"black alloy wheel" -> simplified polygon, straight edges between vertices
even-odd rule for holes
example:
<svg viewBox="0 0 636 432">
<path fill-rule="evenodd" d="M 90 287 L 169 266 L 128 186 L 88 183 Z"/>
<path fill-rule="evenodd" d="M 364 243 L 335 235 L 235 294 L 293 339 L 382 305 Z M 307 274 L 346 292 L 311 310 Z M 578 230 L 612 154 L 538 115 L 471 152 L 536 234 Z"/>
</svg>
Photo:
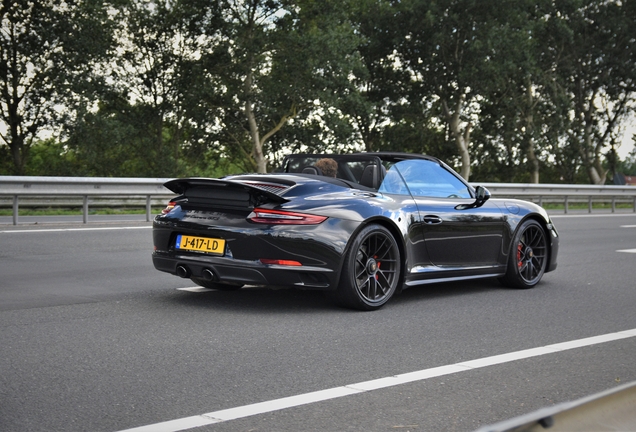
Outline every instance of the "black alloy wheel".
<svg viewBox="0 0 636 432">
<path fill-rule="evenodd" d="M 361 310 L 374 310 L 380 308 L 392 297 L 396 290 L 400 275 L 400 252 L 397 243 L 389 230 L 379 225 L 368 225 L 353 239 L 349 249 L 345 256 L 340 285 L 335 293 L 336 300 L 345 306 Z"/>
<path fill-rule="evenodd" d="M 548 256 L 548 243 L 546 233 L 542 226 L 536 220 L 528 220 L 519 227 L 512 243 L 508 265 L 507 272 L 502 281 L 505 285 L 517 288 L 533 288 L 541 279 L 547 266 Z"/>
</svg>

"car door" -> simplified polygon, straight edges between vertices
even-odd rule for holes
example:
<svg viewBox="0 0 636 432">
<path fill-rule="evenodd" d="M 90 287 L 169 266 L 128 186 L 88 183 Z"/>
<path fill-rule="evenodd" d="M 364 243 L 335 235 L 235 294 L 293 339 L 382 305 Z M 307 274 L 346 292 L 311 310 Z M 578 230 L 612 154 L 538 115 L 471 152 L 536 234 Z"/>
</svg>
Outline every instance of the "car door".
<svg viewBox="0 0 636 432">
<path fill-rule="evenodd" d="M 500 265 L 505 262 L 502 252 L 502 244 L 505 222 L 503 213 L 495 204 L 488 201 L 475 205 L 474 191 L 459 176 L 448 168 L 433 160 L 407 160 L 396 165 L 417 205 L 422 221 L 423 236 L 428 256 L 433 265 L 450 269 L 469 269 L 486 268 Z"/>
<path fill-rule="evenodd" d="M 428 271 L 432 266 L 426 248 L 424 237 L 423 221 L 417 205 L 410 193 L 402 177 L 395 167 L 397 163 L 387 171 L 379 188 L 379 192 L 385 197 L 389 198 L 396 204 L 397 208 L 393 218 L 398 220 L 406 226 L 406 234 L 404 239 L 406 252 L 404 258 L 406 275 L 405 276 L 407 284 L 413 279 L 417 280 L 422 274 Z"/>
</svg>

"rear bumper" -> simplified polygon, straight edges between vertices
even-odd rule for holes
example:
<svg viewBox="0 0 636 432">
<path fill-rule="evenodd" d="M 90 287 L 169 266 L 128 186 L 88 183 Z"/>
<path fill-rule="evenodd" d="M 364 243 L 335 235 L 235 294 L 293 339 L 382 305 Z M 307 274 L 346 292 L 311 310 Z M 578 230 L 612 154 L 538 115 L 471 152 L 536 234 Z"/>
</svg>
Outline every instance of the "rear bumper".
<svg viewBox="0 0 636 432">
<path fill-rule="evenodd" d="M 152 258 L 155 269 L 179 276 L 201 278 L 217 283 L 290 287 L 325 290 L 336 290 L 342 261 L 343 251 L 356 223 L 332 218 L 319 225 L 282 226 L 271 226 L 247 223 L 244 217 L 226 218 L 221 226 L 213 217 L 217 214 L 202 214 L 208 218 L 192 222 L 177 221 L 164 217 L 157 217 L 153 226 L 154 251 Z M 224 256 L 177 249 L 175 245 L 178 234 L 225 240 Z"/>
<path fill-rule="evenodd" d="M 188 278 L 192 277 L 203 278 L 214 276 L 213 282 L 233 284 L 275 286 L 322 290 L 335 290 L 337 286 L 336 282 L 337 276 L 333 270 L 322 268 L 303 266 L 266 265 L 256 261 L 244 261 L 219 257 L 198 257 L 186 255 L 176 256 L 155 252 L 152 256 L 154 266 L 158 270 Z"/>
</svg>

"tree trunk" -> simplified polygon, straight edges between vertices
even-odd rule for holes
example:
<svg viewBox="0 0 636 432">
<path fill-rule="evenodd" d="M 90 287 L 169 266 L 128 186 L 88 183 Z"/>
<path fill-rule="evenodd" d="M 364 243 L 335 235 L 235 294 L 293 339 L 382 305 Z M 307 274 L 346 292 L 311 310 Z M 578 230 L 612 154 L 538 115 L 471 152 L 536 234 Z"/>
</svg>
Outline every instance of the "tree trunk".
<svg viewBox="0 0 636 432">
<path fill-rule="evenodd" d="M 539 162 L 535 154 L 534 149 L 534 141 L 532 137 L 529 140 L 529 146 L 527 154 L 529 162 L 531 166 L 530 177 L 530 183 L 537 184 L 539 183 Z"/>
<path fill-rule="evenodd" d="M 24 159 L 23 155 L 24 147 L 22 138 L 13 136 L 9 146 L 11 151 L 13 161 L 14 169 L 14 174 L 20 176 L 25 174 Z"/>
<path fill-rule="evenodd" d="M 525 122 L 527 141 L 527 156 L 531 167 L 530 176 L 530 183 L 537 184 L 539 183 L 539 162 L 536 156 L 535 150 L 534 131 L 534 123 L 533 112 L 535 104 L 532 92 L 531 82 L 528 79 L 527 92 L 527 106 L 528 110 L 525 118 Z"/>
<path fill-rule="evenodd" d="M 267 173 L 267 161 L 263 153 L 263 141 L 261 141 L 258 127 L 253 109 L 251 98 L 253 75 L 253 71 L 249 70 L 245 79 L 245 84 L 246 98 L 244 111 L 248 121 L 249 128 L 253 149 L 253 156 L 256 163 L 257 173 Z"/>
<path fill-rule="evenodd" d="M 10 149 L 14 167 L 13 168 L 14 175 L 24 175 L 25 173 L 26 148 L 25 143 L 25 137 L 21 132 L 21 122 L 22 118 L 18 112 L 19 98 L 15 97 L 10 97 L 7 103 L 8 111 L 9 140 L 4 139 Z M 11 93 L 16 96 L 18 92 L 14 85 Z M 5 88 L 5 89 L 8 93 L 9 89 Z"/>
<path fill-rule="evenodd" d="M 601 185 L 605 183 L 606 173 L 602 166 L 600 153 L 601 145 L 594 145 L 593 138 L 593 118 L 590 107 L 585 114 L 585 120 L 583 144 L 582 149 L 583 162 L 587 171 L 590 182 L 596 185 Z"/>
<path fill-rule="evenodd" d="M 251 101 L 245 101 L 245 113 L 247 117 L 252 141 L 253 151 L 253 155 L 256 165 L 257 173 L 267 173 L 267 161 L 264 156 L 261 139 L 252 106 Z"/>
<path fill-rule="evenodd" d="M 463 101 L 463 97 L 460 97 L 453 113 L 451 113 L 446 100 L 442 100 L 443 109 L 447 121 L 449 125 L 450 132 L 455 141 L 461 160 L 461 166 L 460 175 L 467 181 L 469 180 L 471 167 L 470 166 L 471 161 L 468 149 L 470 144 L 470 135 L 472 126 L 469 122 L 463 132 L 462 132 L 460 124 L 460 117 Z"/>
<path fill-rule="evenodd" d="M 25 160 L 27 159 L 26 155 L 27 149 L 24 142 L 24 136 L 19 133 L 18 126 L 18 121 L 11 118 L 10 121 L 10 133 L 11 137 L 9 142 L 7 142 L 10 149 L 13 161 L 15 175 L 25 175 Z M 16 117 L 17 119 L 17 112 Z"/>
</svg>

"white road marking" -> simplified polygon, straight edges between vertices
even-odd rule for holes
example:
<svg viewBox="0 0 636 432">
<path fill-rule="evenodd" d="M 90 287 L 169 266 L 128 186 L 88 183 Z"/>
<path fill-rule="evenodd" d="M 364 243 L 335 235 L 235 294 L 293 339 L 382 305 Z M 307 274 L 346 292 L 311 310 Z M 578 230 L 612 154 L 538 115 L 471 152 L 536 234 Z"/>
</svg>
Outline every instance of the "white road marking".
<svg viewBox="0 0 636 432">
<path fill-rule="evenodd" d="M 624 250 L 618 250 L 615 252 L 630 253 L 636 253 L 636 249 L 628 249 Z"/>
<path fill-rule="evenodd" d="M 620 228 L 636 228 L 636 225 L 621 225 Z"/>
<path fill-rule="evenodd" d="M 0 233 L 30 233 L 53 232 L 58 232 L 81 231 L 93 231 L 116 230 L 122 230 L 145 229 L 151 229 L 153 226 L 135 226 L 133 227 L 127 226 L 123 227 L 103 227 L 81 228 L 70 228 L 48 229 L 40 229 L 18 230 L 4 230 L 0 231 Z"/>
<path fill-rule="evenodd" d="M 412 372 L 308 393 L 221 410 L 144 426 L 128 429 L 119 432 L 175 432 L 232 420 L 323 401 L 403 384 L 415 382 L 446 375 L 469 371 L 480 368 L 564 351 L 628 338 L 636 337 L 636 329 L 602 335 L 513 352 L 479 359 Z"/>
</svg>

